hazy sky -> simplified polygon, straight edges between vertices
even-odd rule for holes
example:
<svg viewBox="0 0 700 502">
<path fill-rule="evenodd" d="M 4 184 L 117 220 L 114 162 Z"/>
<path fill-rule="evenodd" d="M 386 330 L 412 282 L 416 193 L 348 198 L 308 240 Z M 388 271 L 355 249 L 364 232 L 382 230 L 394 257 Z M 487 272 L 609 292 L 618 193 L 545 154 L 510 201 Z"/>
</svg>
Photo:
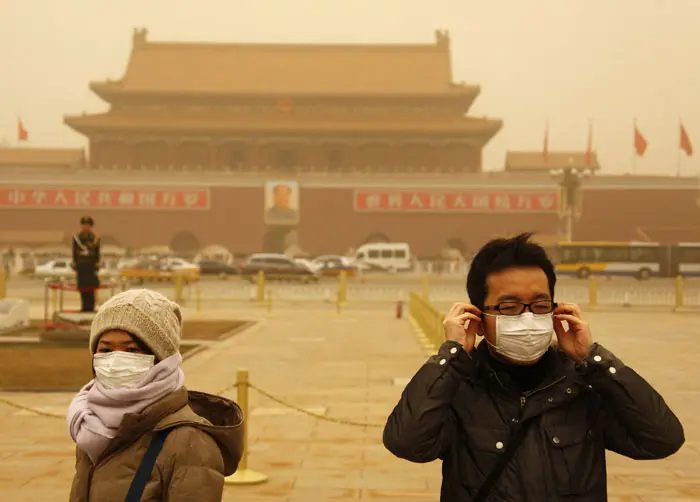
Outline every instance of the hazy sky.
<svg viewBox="0 0 700 502">
<path fill-rule="evenodd" d="M 501 169 L 506 150 L 540 150 L 545 122 L 550 121 L 550 149 L 586 149 L 588 122 L 593 121 L 594 145 L 606 173 L 621 173 L 631 170 L 634 118 L 650 144 L 645 157 L 636 161 L 637 173 L 675 173 L 678 162 L 679 118 L 683 120 L 696 150 L 700 150 L 700 0 L 97 0 L 0 0 L 0 137 L 16 142 L 16 119 L 20 115 L 31 135 L 31 146 L 82 146 L 85 140 L 62 124 L 62 115 L 106 110 L 106 105 L 88 91 L 88 81 L 121 77 L 128 59 L 133 27 L 148 27 L 150 40 L 177 41 L 354 43 L 433 42 L 435 29 L 448 29 L 451 33 L 454 80 L 481 85 L 482 93 L 471 113 L 504 119 L 504 128 L 485 150 L 485 168 Z M 683 173 L 700 175 L 700 151 L 694 157 L 682 159 Z"/>
</svg>

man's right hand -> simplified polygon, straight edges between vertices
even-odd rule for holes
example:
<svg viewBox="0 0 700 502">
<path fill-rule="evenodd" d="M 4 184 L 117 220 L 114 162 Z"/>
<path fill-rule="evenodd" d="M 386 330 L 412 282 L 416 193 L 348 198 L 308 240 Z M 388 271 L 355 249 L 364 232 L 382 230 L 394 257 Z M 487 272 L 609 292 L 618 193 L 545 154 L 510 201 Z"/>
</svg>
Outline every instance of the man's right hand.
<svg viewBox="0 0 700 502">
<path fill-rule="evenodd" d="M 468 303 L 461 302 L 455 303 L 448 313 L 443 322 L 446 340 L 460 343 L 467 352 L 471 351 L 475 347 L 477 329 L 481 322 L 481 316 L 482 312 L 476 307 Z"/>
</svg>

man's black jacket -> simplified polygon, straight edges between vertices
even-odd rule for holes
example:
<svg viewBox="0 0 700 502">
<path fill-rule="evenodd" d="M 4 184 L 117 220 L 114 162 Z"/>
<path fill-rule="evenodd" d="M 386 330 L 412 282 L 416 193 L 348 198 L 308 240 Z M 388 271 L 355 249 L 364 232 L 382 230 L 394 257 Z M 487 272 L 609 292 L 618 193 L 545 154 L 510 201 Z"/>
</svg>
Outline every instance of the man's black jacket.
<svg viewBox="0 0 700 502">
<path fill-rule="evenodd" d="M 535 390 L 520 394 L 506 374 L 494 370 L 485 342 L 468 354 L 457 342 L 446 342 L 413 377 L 387 421 L 383 437 L 385 447 L 399 458 L 420 463 L 443 459 L 441 502 L 470 502 L 507 447 L 512 433 L 524 420 L 534 419 L 519 449 L 486 500 L 496 502 L 539 502 L 558 501 L 599 502 L 607 500 L 605 450 L 610 450 L 634 459 L 661 459 L 674 453 L 684 444 L 684 433 L 680 422 L 657 392 L 641 377 L 600 345 L 594 344 L 584 362 L 577 365 L 563 353 L 551 349 L 545 354 L 547 371 L 543 381 Z"/>
</svg>

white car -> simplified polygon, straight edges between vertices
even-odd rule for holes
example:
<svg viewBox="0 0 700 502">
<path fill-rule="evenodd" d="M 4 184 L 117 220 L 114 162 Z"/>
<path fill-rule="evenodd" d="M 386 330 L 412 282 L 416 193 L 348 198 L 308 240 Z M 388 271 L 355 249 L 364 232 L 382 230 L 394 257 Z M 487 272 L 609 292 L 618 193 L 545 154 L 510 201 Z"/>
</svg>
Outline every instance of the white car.
<svg viewBox="0 0 700 502">
<path fill-rule="evenodd" d="M 71 265 L 71 260 L 66 258 L 67 259 L 54 259 L 36 267 L 33 274 L 35 278 L 75 278 L 75 272 Z M 98 277 L 112 277 L 118 275 L 118 271 L 113 268 L 105 267 L 101 267 L 98 273 Z"/>
<path fill-rule="evenodd" d="M 67 278 L 74 277 L 75 273 L 71 266 L 71 259 L 54 259 L 35 267 L 34 273 L 34 277 L 39 278 Z"/>
<path fill-rule="evenodd" d="M 176 271 L 187 271 L 199 273 L 199 266 L 195 264 L 180 258 L 166 258 L 162 260 L 163 265 L 169 270 Z"/>
<path fill-rule="evenodd" d="M 310 270 L 315 273 L 317 272 L 321 269 L 322 265 L 313 261 L 307 260 L 309 259 L 299 258 L 295 258 L 294 261 L 299 264 L 305 266 Z"/>
</svg>

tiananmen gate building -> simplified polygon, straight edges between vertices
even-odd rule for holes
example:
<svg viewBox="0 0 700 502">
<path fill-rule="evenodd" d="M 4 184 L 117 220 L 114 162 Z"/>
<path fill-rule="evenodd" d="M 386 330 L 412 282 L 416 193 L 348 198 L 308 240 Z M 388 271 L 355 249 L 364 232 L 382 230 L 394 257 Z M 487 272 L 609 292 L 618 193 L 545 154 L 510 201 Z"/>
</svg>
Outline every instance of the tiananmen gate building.
<svg viewBox="0 0 700 502">
<path fill-rule="evenodd" d="M 598 158 L 584 160 L 583 152 L 508 152 L 504 171 L 482 172 L 482 150 L 502 127 L 500 120 L 467 114 L 480 92 L 479 86 L 453 82 L 449 35 L 437 31 L 434 43 L 407 45 L 300 45 L 164 43 L 148 41 L 146 30 L 136 30 L 126 70 L 121 80 L 92 82 L 89 89 L 109 105 L 105 113 L 66 116 L 65 124 L 87 137 L 89 156 L 70 151 L 0 148 L 0 230 L 74 231 L 82 214 L 91 214 L 106 241 L 132 248 L 168 244 L 176 250 L 190 250 L 216 243 L 236 252 L 283 251 L 293 244 L 312 254 L 342 253 L 369 240 L 407 241 L 418 256 L 437 256 L 446 246 L 471 251 L 492 236 L 528 230 L 552 237 L 561 234 L 563 201 L 558 181 L 548 174 L 551 169 L 572 166 L 598 171 Z M 619 240 L 700 241 L 700 228 L 692 225 L 700 212 L 696 179 L 592 175 L 583 181 L 573 233 L 576 240 Z"/>
</svg>

